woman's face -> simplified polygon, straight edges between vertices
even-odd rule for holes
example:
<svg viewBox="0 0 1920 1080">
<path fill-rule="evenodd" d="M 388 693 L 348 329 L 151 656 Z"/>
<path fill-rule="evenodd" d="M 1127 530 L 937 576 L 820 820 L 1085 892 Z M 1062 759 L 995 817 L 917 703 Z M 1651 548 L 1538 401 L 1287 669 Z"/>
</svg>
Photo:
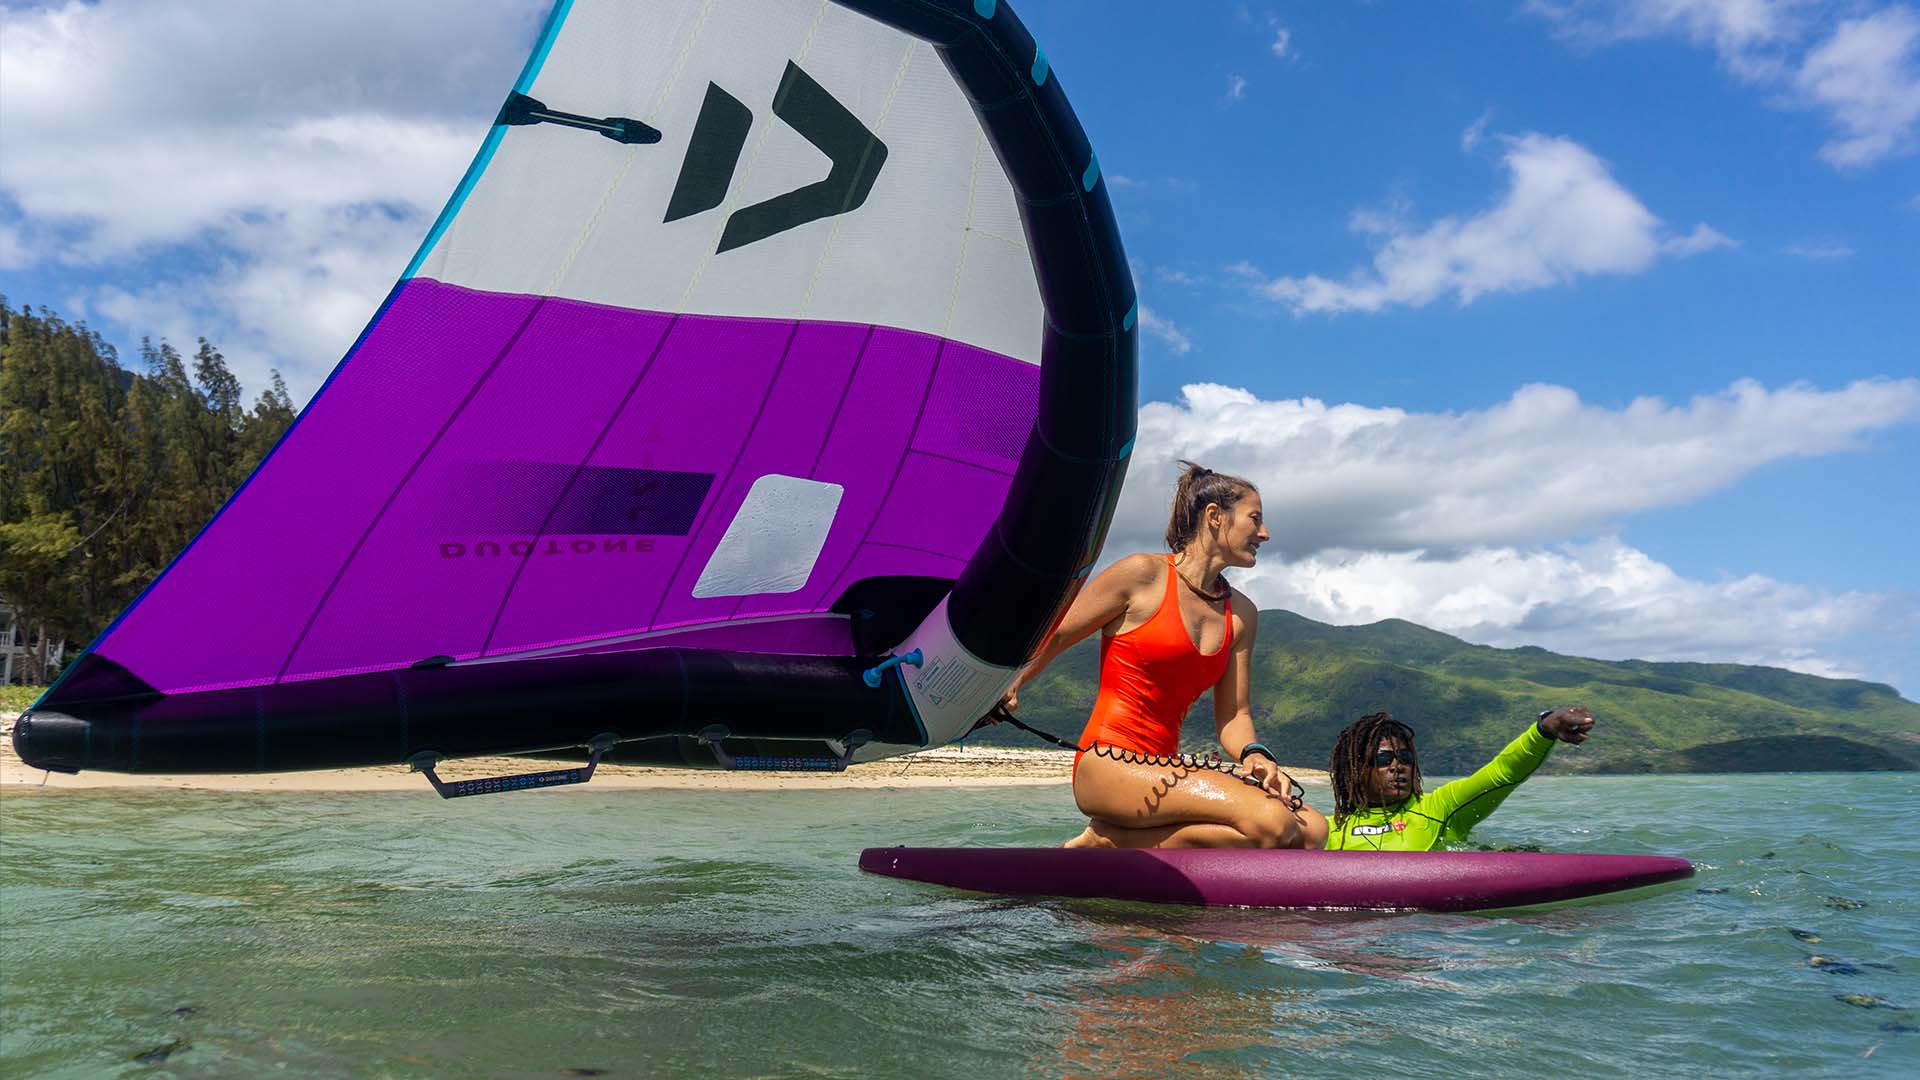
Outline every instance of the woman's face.
<svg viewBox="0 0 1920 1080">
<path fill-rule="evenodd" d="M 1255 565 L 1258 547 L 1271 538 L 1265 526 L 1262 502 L 1257 492 L 1248 492 L 1236 502 L 1231 511 L 1218 511 L 1218 506 L 1210 506 L 1209 513 L 1220 512 L 1222 519 L 1215 532 L 1220 553 L 1228 566 L 1246 568 Z"/>
<path fill-rule="evenodd" d="M 1381 805 L 1390 805 L 1403 801 L 1411 794 L 1414 753 L 1411 745 L 1394 735 L 1380 739 L 1371 760 L 1367 788 L 1374 802 Z"/>
</svg>

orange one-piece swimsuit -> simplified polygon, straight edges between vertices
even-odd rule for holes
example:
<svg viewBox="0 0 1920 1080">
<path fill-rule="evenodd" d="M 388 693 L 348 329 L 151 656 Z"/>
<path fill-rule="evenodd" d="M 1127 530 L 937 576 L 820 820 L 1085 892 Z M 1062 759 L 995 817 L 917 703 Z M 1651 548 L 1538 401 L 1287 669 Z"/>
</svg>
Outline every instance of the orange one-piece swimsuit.
<svg viewBox="0 0 1920 1080">
<path fill-rule="evenodd" d="M 1201 653 L 1192 640 L 1180 614 L 1173 555 L 1167 555 L 1167 588 L 1157 612 L 1145 623 L 1102 641 L 1098 696 L 1079 743 L 1083 749 L 1097 744 L 1149 756 L 1166 756 L 1178 753 L 1181 723 L 1188 710 L 1201 694 L 1218 684 L 1227 667 L 1233 642 L 1233 622 L 1230 592 L 1225 606 L 1226 628 L 1221 646 L 1213 653 Z M 1075 756 L 1075 771 L 1083 753 Z"/>
</svg>

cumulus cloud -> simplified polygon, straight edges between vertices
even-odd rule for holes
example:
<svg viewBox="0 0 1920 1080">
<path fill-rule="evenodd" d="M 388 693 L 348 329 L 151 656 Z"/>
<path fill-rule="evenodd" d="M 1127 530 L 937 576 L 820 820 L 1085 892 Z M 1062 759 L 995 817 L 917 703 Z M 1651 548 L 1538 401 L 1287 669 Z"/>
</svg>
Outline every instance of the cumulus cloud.
<svg viewBox="0 0 1920 1080">
<path fill-rule="evenodd" d="M 1272 539 L 1257 567 L 1234 578 L 1258 603 L 1345 625 L 1400 617 L 1494 646 L 1536 644 L 1573 654 L 1612 658 L 1739 660 L 1829 675 L 1910 676 L 1911 639 L 1920 626 L 1920 598 L 1908 595 L 1832 592 L 1756 575 L 1707 582 L 1688 579 L 1612 535 L 1623 518 L 1640 511 L 1688 503 L 1731 486 L 1768 462 L 1862 448 L 1873 432 L 1920 420 L 1920 379 L 1862 381 L 1828 391 L 1800 385 L 1771 389 L 1746 381 L 1678 405 L 1647 397 L 1615 409 L 1588 404 L 1563 387 L 1529 385 L 1493 407 L 1465 413 L 1430 413 L 1303 399 L 1266 401 L 1240 389 L 1204 384 L 1184 387 L 1180 400 L 1143 406 L 1133 462 L 1106 551 L 1157 550 L 1179 457 L 1248 477 L 1260 486 Z"/>
<path fill-rule="evenodd" d="M 1906 7 L 1892 7 L 1866 17 L 1842 22 L 1827 40 L 1807 54 L 1793 83 L 1809 100 L 1829 110 L 1844 135 L 1823 145 L 1819 156 L 1838 169 L 1854 169 L 1871 165 L 1887 157 L 1911 152 L 1920 113 L 1920 15 Z"/>
<path fill-rule="evenodd" d="M 293 384 L 310 389 L 350 343 L 467 164 L 488 120 L 486 106 L 512 78 L 539 24 L 541 0 L 484 0 L 394 5 L 367 0 L 275 8 L 270 19 L 245 0 L 208 0 L 191 6 L 74 3 L 0 13 L 0 129 L 8 133 L 0 180 L 10 219 L 0 258 L 12 264 L 114 265 L 129 287 L 80 297 L 93 314 L 159 314 L 180 305 L 197 316 L 192 326 L 243 353 L 279 356 Z M 236 367 L 254 385 L 263 372 Z"/>
<path fill-rule="evenodd" d="M 1859 9 L 1800 0 L 1530 0 L 1526 8 L 1550 21 L 1557 35 L 1584 47 L 1599 47 L 1627 40 L 1674 37 L 1714 52 L 1720 63 L 1744 83 L 1766 89 L 1775 106 L 1823 110 L 1840 134 L 1820 148 L 1819 157 L 1840 170 L 1861 169 L 1912 150 L 1920 115 L 1920 17 L 1910 5 L 1895 4 L 1856 18 L 1832 19 Z"/>
<path fill-rule="evenodd" d="M 1831 391 L 1798 384 L 1772 390 L 1748 380 L 1679 405 L 1644 397 L 1617 409 L 1584 403 L 1571 389 L 1535 384 L 1486 409 L 1461 413 L 1427 413 L 1305 399 L 1263 400 L 1246 391 L 1212 384 L 1188 385 L 1178 401 L 1144 405 L 1132 468 L 1114 525 L 1118 551 L 1148 547 L 1164 529 L 1165 500 L 1181 457 L 1249 478 L 1263 489 L 1274 546 L 1290 560 L 1338 549 L 1402 552 L 1548 543 L 1599 531 L 1626 514 L 1689 502 L 1733 484 L 1767 462 L 1859 448 L 1869 433 L 1920 419 L 1920 379 L 1860 381 Z"/>
<path fill-rule="evenodd" d="M 1288 57 L 1291 41 L 1291 32 L 1283 26 L 1274 26 L 1274 36 L 1270 48 L 1276 59 L 1284 59 Z"/>
<path fill-rule="evenodd" d="M 1400 212 L 1361 211 L 1352 217 L 1354 231 L 1375 237 L 1380 244 L 1371 264 L 1335 280 L 1316 275 L 1268 279 L 1250 266 L 1241 266 L 1261 293 L 1300 315 L 1313 312 L 1378 311 L 1392 305 L 1422 306 L 1448 294 L 1464 305 L 1484 294 L 1538 289 L 1591 275 L 1635 273 L 1646 269 L 1662 254 L 1685 256 L 1732 243 L 1704 223 L 1684 238 L 1666 237 L 1661 221 L 1614 178 L 1603 160 L 1570 139 L 1531 134 L 1503 137 L 1508 186 L 1493 207 L 1469 218 L 1446 216 L 1424 226 L 1407 225 Z"/>
<path fill-rule="evenodd" d="M 1888 677 L 1887 669 L 1862 660 L 1858 636 L 1911 638 L 1919 605 L 1913 596 L 1825 590 L 1754 575 L 1709 582 L 1688 579 L 1645 553 L 1609 537 L 1547 549 L 1486 547 L 1451 553 L 1329 551 L 1289 564 L 1269 559 L 1234 580 L 1263 607 L 1284 607 L 1324 622 L 1350 626 L 1399 617 L 1477 642 L 1503 647 L 1530 645 L 1596 658 L 1713 661 L 1771 665 L 1829 677 Z"/>
<path fill-rule="evenodd" d="M 1248 80 L 1239 74 L 1229 74 L 1228 79 L 1226 97 L 1228 101 L 1238 101 L 1243 99 L 1249 84 Z"/>
<path fill-rule="evenodd" d="M 1149 335 L 1165 344 L 1170 351 L 1177 355 L 1184 355 L 1192 350 L 1192 341 L 1171 321 L 1142 304 L 1139 309 L 1138 317 L 1140 328 Z"/>
<path fill-rule="evenodd" d="M 1585 47 L 1597 47 L 1629 40 L 1673 36 L 1714 51 L 1721 62 L 1742 78 L 1759 79 L 1780 73 L 1781 65 L 1777 50 L 1800 33 L 1806 0 L 1529 0 L 1525 8 L 1551 21 L 1558 36 Z"/>
</svg>

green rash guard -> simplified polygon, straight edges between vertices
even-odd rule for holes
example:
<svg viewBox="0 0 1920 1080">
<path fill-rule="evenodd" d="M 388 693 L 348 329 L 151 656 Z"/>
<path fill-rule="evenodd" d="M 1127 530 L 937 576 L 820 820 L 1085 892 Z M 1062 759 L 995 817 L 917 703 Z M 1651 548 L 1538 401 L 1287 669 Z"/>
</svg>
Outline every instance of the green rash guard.
<svg viewBox="0 0 1920 1080">
<path fill-rule="evenodd" d="M 1472 827 L 1490 814 L 1547 758 L 1556 741 L 1541 733 L 1536 724 L 1531 724 L 1488 764 L 1470 776 L 1446 784 L 1434 791 L 1413 797 L 1392 807 L 1365 807 L 1333 824 L 1325 848 L 1331 850 L 1427 851 L 1444 847 L 1446 841 L 1463 841 Z"/>
</svg>

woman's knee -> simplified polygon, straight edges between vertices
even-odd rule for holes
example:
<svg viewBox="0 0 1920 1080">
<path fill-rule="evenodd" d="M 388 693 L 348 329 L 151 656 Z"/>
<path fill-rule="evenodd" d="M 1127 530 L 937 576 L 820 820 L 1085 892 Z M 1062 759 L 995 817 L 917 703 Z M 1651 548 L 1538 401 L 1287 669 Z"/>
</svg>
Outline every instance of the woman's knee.
<svg viewBox="0 0 1920 1080">
<path fill-rule="evenodd" d="M 1299 819 L 1277 799 L 1268 798 L 1262 801 L 1255 812 L 1237 826 L 1256 847 L 1263 848 L 1285 848 L 1302 846 L 1305 838 Z"/>
<path fill-rule="evenodd" d="M 1310 807 L 1304 806 L 1297 813 L 1302 840 L 1302 846 L 1307 849 L 1315 850 L 1324 849 L 1329 833 L 1329 826 L 1325 816 Z"/>
</svg>

